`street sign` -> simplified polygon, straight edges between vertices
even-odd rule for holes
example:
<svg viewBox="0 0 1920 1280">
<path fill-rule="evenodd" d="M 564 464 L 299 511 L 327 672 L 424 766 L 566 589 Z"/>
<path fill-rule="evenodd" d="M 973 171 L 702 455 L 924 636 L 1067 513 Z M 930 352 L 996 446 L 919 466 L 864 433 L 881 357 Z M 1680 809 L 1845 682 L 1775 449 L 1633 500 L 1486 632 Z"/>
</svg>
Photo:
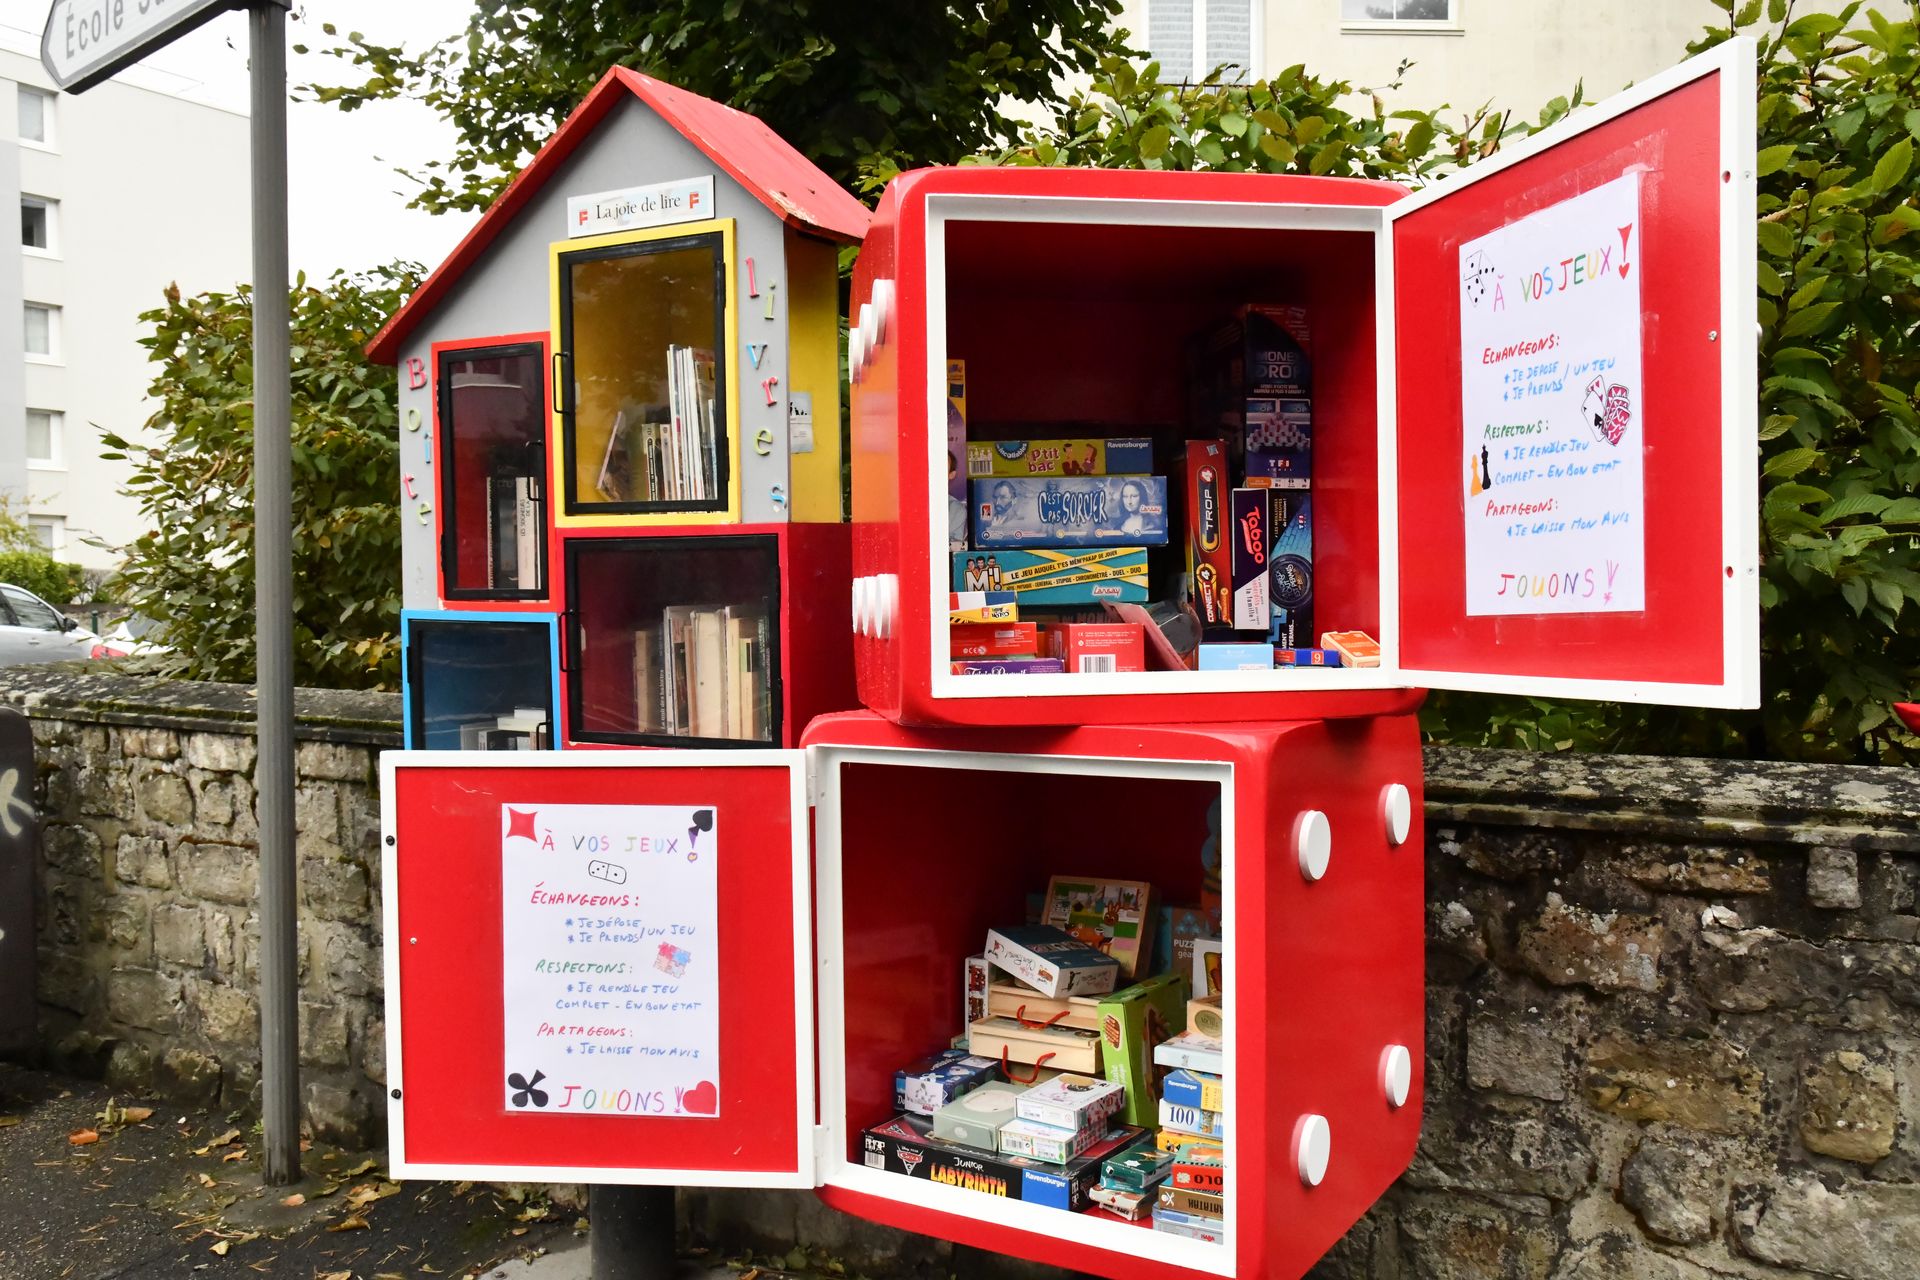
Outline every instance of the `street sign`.
<svg viewBox="0 0 1920 1280">
<path fill-rule="evenodd" d="M 75 94 L 93 86 L 227 9 L 244 6 L 247 0 L 53 0 L 42 36 L 41 62 L 58 87 Z M 286 8 L 287 0 L 266 0 Z"/>
</svg>

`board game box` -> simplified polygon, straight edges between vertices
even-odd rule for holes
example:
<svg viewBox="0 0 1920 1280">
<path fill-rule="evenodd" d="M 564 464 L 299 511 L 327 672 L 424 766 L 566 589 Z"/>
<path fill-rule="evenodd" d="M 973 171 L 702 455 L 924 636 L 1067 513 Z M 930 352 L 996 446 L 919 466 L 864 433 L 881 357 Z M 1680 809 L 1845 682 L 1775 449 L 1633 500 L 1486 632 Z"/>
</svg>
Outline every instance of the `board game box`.
<svg viewBox="0 0 1920 1280">
<path fill-rule="evenodd" d="M 973 547 L 984 550 L 1005 547 L 1071 547 L 1091 545 L 1160 546 L 1168 541 L 1166 480 L 1158 475 L 1121 477 L 1007 477 L 972 480 Z"/>
<path fill-rule="evenodd" d="M 1057 927 L 1041 925 L 989 930 L 984 955 L 994 965 L 1046 996 L 1101 995 L 1114 989 L 1121 971 L 1120 961 Z"/>
<path fill-rule="evenodd" d="M 1163 1100 L 1216 1113 L 1224 1111 L 1224 1093 L 1222 1076 L 1180 1069 L 1169 1072 L 1160 1085 Z"/>
<path fill-rule="evenodd" d="M 967 444 L 967 478 L 1008 476 L 1092 476 L 1148 474 L 1153 470 L 1152 439 L 1144 437 L 987 441 L 972 441 Z"/>
<path fill-rule="evenodd" d="M 1237 487 L 1231 491 L 1231 520 L 1229 535 L 1232 594 L 1232 628 L 1239 631 L 1267 632 L 1270 626 L 1268 557 L 1271 542 L 1267 490 Z M 1272 667 L 1270 654 L 1265 665 Z"/>
<path fill-rule="evenodd" d="M 1293 649 L 1309 647 L 1315 644 L 1313 573 L 1312 508 L 1311 493 L 1275 490 L 1270 492 L 1270 527 L 1272 534 L 1268 570 L 1268 597 L 1272 615 L 1272 639 L 1278 648 Z"/>
<path fill-rule="evenodd" d="M 1027 1091 L 1025 1086 L 998 1081 L 989 1081 L 947 1103 L 933 1114 L 933 1136 L 986 1151 L 998 1150 L 998 1135 L 1002 1128 L 1015 1118 L 1018 1100 Z"/>
<path fill-rule="evenodd" d="M 1108 880 L 1093 876 L 1051 876 L 1046 892 L 1043 923 L 1065 931 L 1069 936 L 1115 959 L 1122 978 L 1130 980 L 1140 973 L 1151 955 L 1155 895 L 1152 886 L 1144 882 Z"/>
<path fill-rule="evenodd" d="M 1108 1120 L 1120 1111 L 1125 1098 L 1124 1089 L 1113 1082 L 1075 1075 L 1063 1075 L 1025 1090 L 1016 1100 L 1015 1111 L 1019 1119 L 1062 1129 L 1104 1131 Z"/>
<path fill-rule="evenodd" d="M 1099 1068 L 1100 1033 L 1094 1030 L 1060 1025 L 1029 1024 L 1008 1017 L 990 1017 L 972 1025 L 968 1045 L 975 1055 L 991 1058 L 997 1064 L 1004 1058 L 1007 1062 L 1031 1065 L 1044 1064 L 1057 1070 L 1087 1074 L 1095 1073 Z"/>
<path fill-rule="evenodd" d="M 947 399 L 946 422 L 949 550 L 958 550 L 967 546 L 967 481 L 965 472 L 966 426 L 965 361 L 950 359 L 947 363 L 946 395 Z"/>
<path fill-rule="evenodd" d="M 1225 444 L 1219 440 L 1188 440 L 1182 477 L 1185 514 L 1185 552 L 1194 609 L 1203 630 L 1225 630 L 1231 625 L 1231 554 L 1227 539 L 1230 483 Z"/>
<path fill-rule="evenodd" d="M 1182 974 L 1166 973 L 1143 980 L 1102 1000 L 1099 1006 L 1102 1072 L 1109 1081 L 1121 1085 L 1127 1093 L 1123 1114 L 1128 1123 L 1150 1125 L 1156 1121 L 1155 1096 L 1157 1089 L 1156 1052 L 1161 1043 L 1183 1030 L 1187 984 Z"/>
<path fill-rule="evenodd" d="M 1155 1064 L 1171 1068 L 1180 1068 L 1212 1074 L 1224 1074 L 1224 1042 L 1186 1031 L 1155 1046 L 1152 1052 Z"/>
<path fill-rule="evenodd" d="M 953 589 L 1010 591 L 1021 606 L 1069 607 L 1114 602 L 1144 602 L 1149 598 L 1148 557 L 1144 547 L 1102 547 L 1090 550 L 1012 549 L 958 552 L 953 555 Z"/>
<path fill-rule="evenodd" d="M 1019 983 L 1002 979 L 986 985 L 986 1004 L 984 1010 L 969 1022 L 990 1016 L 999 1016 L 1091 1030 L 1098 1028 L 1098 997 L 1048 997 Z"/>
<path fill-rule="evenodd" d="M 987 1153 L 932 1137 L 930 1123 L 915 1116 L 900 1116 L 862 1132 L 862 1160 L 866 1166 L 1065 1210 L 1081 1211 L 1091 1203 L 1089 1192 L 1097 1183 L 1102 1161 L 1145 1140 L 1145 1130 L 1119 1126 L 1066 1166 L 1050 1165 L 1024 1157 Z"/>
<path fill-rule="evenodd" d="M 950 653 L 953 659 L 970 659 L 1019 656 L 1037 656 L 1040 639 L 1037 624 L 1031 622 L 1017 623 L 976 623 L 952 625 L 950 629 Z"/>
</svg>

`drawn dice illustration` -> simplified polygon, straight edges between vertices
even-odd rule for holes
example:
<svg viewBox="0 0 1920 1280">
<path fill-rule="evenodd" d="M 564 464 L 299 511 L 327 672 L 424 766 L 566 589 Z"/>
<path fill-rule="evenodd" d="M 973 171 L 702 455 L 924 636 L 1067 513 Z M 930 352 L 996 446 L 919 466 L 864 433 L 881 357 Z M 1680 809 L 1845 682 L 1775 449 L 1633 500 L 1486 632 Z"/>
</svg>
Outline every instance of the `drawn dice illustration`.
<svg viewBox="0 0 1920 1280">
<path fill-rule="evenodd" d="M 1482 250 L 1469 255 L 1464 265 L 1462 282 L 1465 295 L 1469 303 L 1477 307 L 1490 289 L 1496 271 Z"/>
</svg>

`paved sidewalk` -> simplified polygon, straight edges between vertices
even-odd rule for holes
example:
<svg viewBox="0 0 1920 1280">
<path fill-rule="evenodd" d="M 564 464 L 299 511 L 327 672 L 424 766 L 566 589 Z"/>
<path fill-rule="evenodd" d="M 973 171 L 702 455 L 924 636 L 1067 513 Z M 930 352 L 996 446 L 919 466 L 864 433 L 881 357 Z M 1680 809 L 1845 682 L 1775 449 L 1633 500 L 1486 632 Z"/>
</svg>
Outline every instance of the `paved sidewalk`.
<svg viewBox="0 0 1920 1280">
<path fill-rule="evenodd" d="M 200 1280 L 228 1276 L 235 1280 L 388 1280 L 426 1276 L 476 1279 L 506 1262 L 533 1257 L 541 1269 L 506 1273 L 541 1280 L 584 1278 L 584 1250 L 574 1274 L 571 1253 L 547 1261 L 541 1254 L 586 1242 L 574 1216 L 507 1199 L 498 1189 L 470 1184 L 387 1181 L 377 1155 L 310 1148 L 302 1158 L 306 1179 L 297 1187 L 267 1189 L 260 1183 L 257 1134 L 227 1117 L 112 1093 L 105 1087 L 0 1063 L 0 1271 L 0 1280 Z M 70 1136 L 91 1131 L 98 1140 L 75 1145 Z M 110 1105 L 135 1109 L 128 1120 L 109 1110 Z"/>
</svg>

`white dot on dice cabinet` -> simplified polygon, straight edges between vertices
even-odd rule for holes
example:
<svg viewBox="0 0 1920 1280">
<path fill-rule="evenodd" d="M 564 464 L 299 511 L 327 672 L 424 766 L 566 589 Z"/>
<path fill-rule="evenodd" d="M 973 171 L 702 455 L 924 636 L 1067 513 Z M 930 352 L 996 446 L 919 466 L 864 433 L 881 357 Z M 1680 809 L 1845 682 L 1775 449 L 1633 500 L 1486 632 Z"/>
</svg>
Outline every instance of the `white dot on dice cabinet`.
<svg viewBox="0 0 1920 1280">
<path fill-rule="evenodd" d="M 1396 1109 L 1404 1106 L 1410 1094 L 1412 1075 L 1412 1064 L 1410 1052 L 1406 1046 L 1396 1044 L 1390 1046 L 1384 1051 L 1382 1063 L 1383 1086 L 1386 1098 L 1390 1106 Z"/>
<path fill-rule="evenodd" d="M 1330 824 L 1325 812 L 1310 810 L 1301 814 L 1295 825 L 1295 847 L 1301 874 L 1309 881 L 1318 881 L 1327 874 L 1332 850 Z"/>
<path fill-rule="evenodd" d="M 1295 1145 L 1298 1171 L 1302 1181 L 1307 1187 L 1316 1187 L 1322 1182 L 1326 1174 L 1330 1158 L 1330 1127 L 1326 1118 L 1316 1114 L 1304 1116 L 1297 1129 Z"/>
<path fill-rule="evenodd" d="M 1390 846 L 1396 847 L 1404 844 L 1410 835 L 1412 816 L 1412 804 L 1409 790 L 1404 784 L 1394 783 L 1384 789 L 1382 805 L 1387 839 Z"/>
</svg>

